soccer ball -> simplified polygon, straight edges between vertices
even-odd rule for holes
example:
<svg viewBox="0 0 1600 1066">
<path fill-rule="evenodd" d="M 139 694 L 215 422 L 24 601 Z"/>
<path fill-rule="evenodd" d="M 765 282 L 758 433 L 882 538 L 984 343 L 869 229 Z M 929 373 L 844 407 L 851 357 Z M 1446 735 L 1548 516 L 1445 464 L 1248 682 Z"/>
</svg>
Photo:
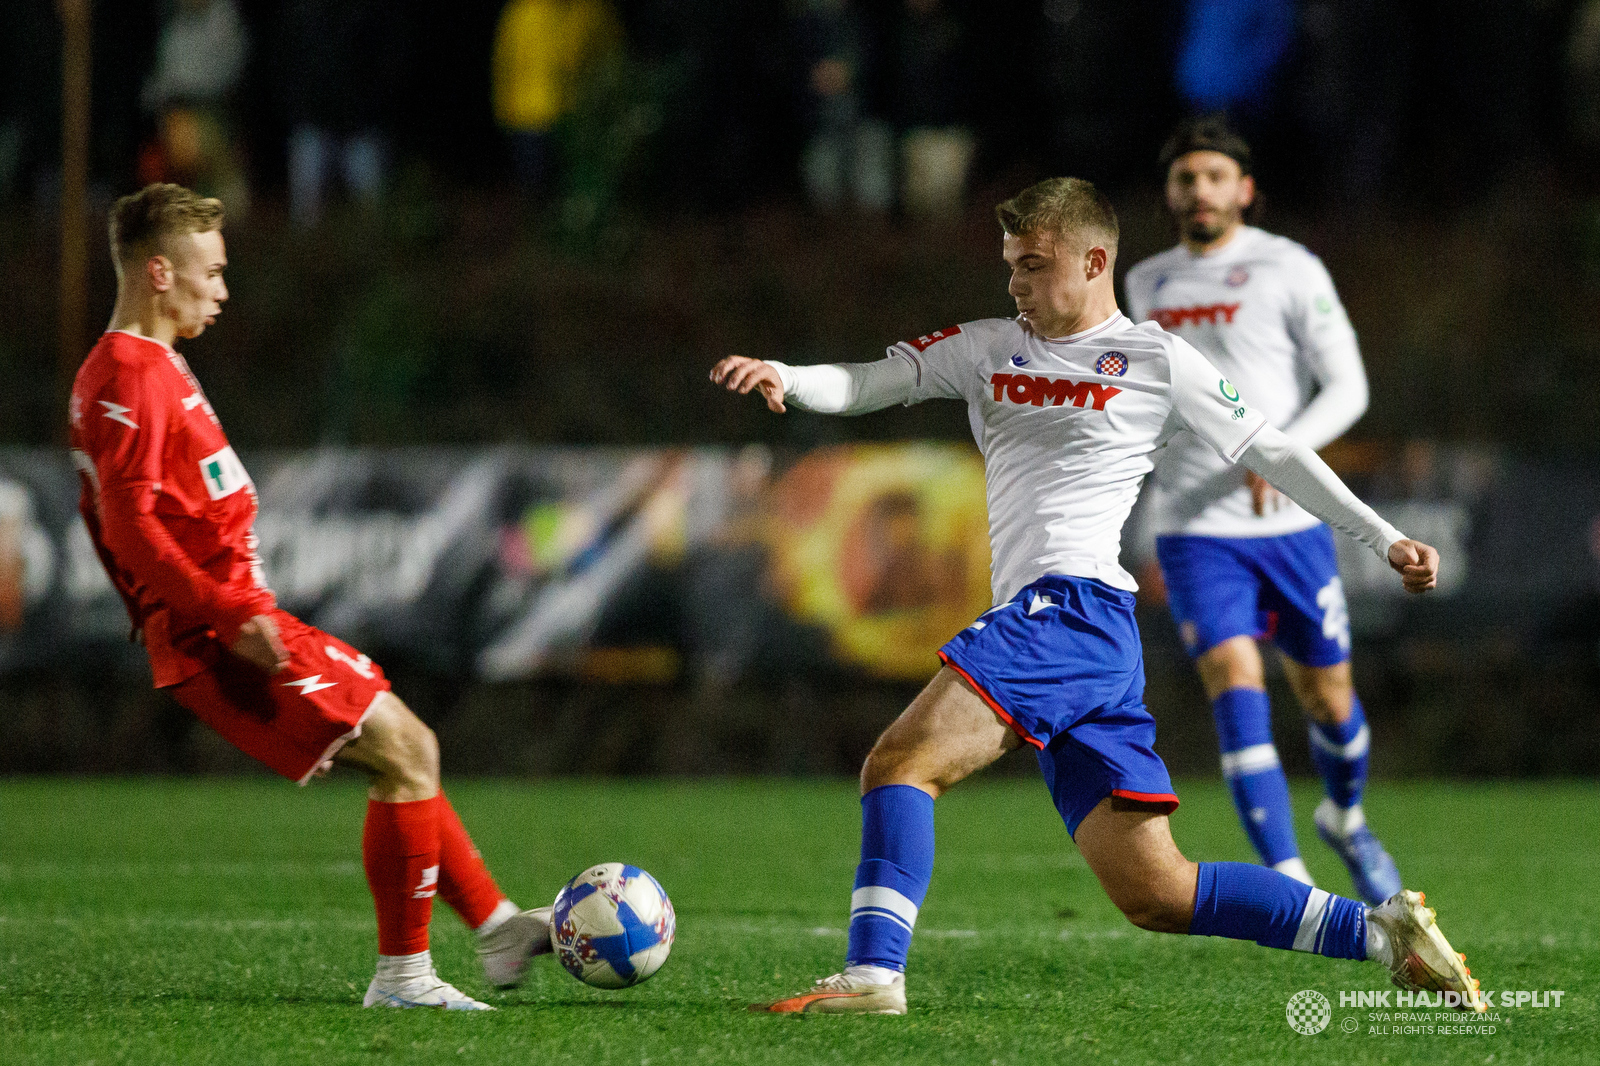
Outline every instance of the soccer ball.
<svg viewBox="0 0 1600 1066">
<path fill-rule="evenodd" d="M 652 876 L 636 866 L 607 862 L 590 868 L 570 880 L 556 896 L 552 921 L 552 939 L 555 952 L 564 967 L 578 979 L 592 986 L 610 989 L 628 987 L 652 976 L 666 960 L 675 938 L 675 913 L 666 893 Z"/>
</svg>

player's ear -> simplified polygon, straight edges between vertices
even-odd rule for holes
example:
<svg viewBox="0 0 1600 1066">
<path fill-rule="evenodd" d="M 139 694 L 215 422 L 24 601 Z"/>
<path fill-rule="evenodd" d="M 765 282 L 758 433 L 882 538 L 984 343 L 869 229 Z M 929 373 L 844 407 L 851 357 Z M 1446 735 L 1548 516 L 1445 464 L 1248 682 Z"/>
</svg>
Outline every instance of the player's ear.
<svg viewBox="0 0 1600 1066">
<path fill-rule="evenodd" d="M 1241 209 L 1249 208 L 1254 201 L 1256 194 L 1256 187 L 1253 176 L 1246 175 L 1241 178 L 1239 186 L 1238 205 Z"/>
<path fill-rule="evenodd" d="M 170 289 L 173 281 L 173 266 L 171 262 L 165 255 L 151 255 L 145 262 L 144 266 L 147 277 L 153 291 L 164 292 Z"/>
<path fill-rule="evenodd" d="M 1086 279 L 1091 281 L 1105 272 L 1109 262 L 1109 255 L 1106 248 L 1098 244 L 1088 249 L 1084 256 L 1085 275 Z"/>
</svg>

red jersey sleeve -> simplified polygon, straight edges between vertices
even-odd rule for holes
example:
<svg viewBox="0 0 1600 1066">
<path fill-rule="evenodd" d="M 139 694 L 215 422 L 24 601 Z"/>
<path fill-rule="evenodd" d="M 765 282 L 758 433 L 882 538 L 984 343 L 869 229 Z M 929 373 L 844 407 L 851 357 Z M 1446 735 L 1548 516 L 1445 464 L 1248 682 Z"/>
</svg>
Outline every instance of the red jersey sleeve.
<svg viewBox="0 0 1600 1066">
<path fill-rule="evenodd" d="M 113 375 L 93 397 L 82 398 L 78 416 L 80 439 L 93 466 L 98 489 L 99 533 L 116 563 L 137 585 L 147 587 L 161 602 L 210 626 L 227 647 L 238 641 L 240 627 L 255 615 L 271 609 L 271 596 L 266 590 L 229 588 L 211 577 L 188 557 L 157 514 L 157 501 L 162 488 L 168 434 L 179 398 L 170 394 L 153 374 L 125 372 Z"/>
</svg>

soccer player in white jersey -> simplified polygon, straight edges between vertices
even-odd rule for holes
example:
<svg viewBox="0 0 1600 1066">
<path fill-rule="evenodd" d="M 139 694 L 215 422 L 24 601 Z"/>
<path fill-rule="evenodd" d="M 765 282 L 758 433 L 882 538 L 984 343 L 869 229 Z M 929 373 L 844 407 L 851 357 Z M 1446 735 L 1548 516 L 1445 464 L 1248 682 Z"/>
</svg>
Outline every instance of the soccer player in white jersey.
<svg viewBox="0 0 1600 1066">
<path fill-rule="evenodd" d="M 1047 787 L 1077 846 L 1113 901 L 1136 926 L 1165 932 L 1225 936 L 1340 958 L 1381 960 L 1402 986 L 1448 990 L 1482 1010 L 1475 984 L 1416 893 L 1404 891 L 1373 910 L 1253 863 L 1191 863 L 1173 843 L 1167 816 L 1179 803 L 1153 745 L 1154 723 L 1143 703 L 1143 663 L 1133 612 L 1134 581 L 1118 564 L 1120 532 L 1157 448 L 1179 430 L 1195 432 L 1229 462 L 1242 462 L 1297 501 L 1386 558 L 1412 593 L 1434 588 L 1439 558 L 1435 549 L 1406 538 L 1354 497 L 1308 447 L 1273 428 L 1195 348 L 1153 325 L 1136 325 L 1118 312 L 1112 282 L 1118 223 L 1108 201 L 1088 182 L 1064 177 L 1037 184 L 998 207 L 1018 318 L 969 322 L 895 345 L 881 362 L 797 367 L 732 355 L 711 370 L 712 381 L 740 394 L 757 390 L 776 413 L 788 403 L 814 411 L 851 415 L 933 398 L 963 399 L 985 460 L 995 606 L 943 647 L 939 673 L 875 744 L 862 771 L 863 842 L 852 895 L 846 969 L 768 1011 L 905 1013 L 905 959 L 933 869 L 933 805 L 941 793 L 1022 743 L 1035 748 Z"/>
<path fill-rule="evenodd" d="M 1327 790 L 1313 817 L 1319 834 L 1344 860 L 1360 897 L 1376 904 L 1402 889 L 1396 865 L 1366 824 L 1361 802 L 1368 761 L 1369 730 L 1351 679 L 1349 621 L 1331 531 L 1317 516 L 1283 496 L 1256 473 L 1228 463 L 1193 431 L 1176 434 L 1156 466 L 1146 505 L 1172 613 L 1213 708 L 1225 776 L 1246 833 L 1266 864 L 1311 884 L 1297 844 L 1287 784 L 1274 743 L 1258 638 L 1273 638 L 1291 686 L 1309 721 L 1310 750 Z M 1250 147 L 1218 116 L 1181 123 L 1161 152 L 1168 206 L 1180 227 L 1181 243 L 1132 267 L 1124 283 L 1132 318 L 1150 319 L 1196 346 L 1276 428 L 1312 449 L 1321 448 L 1343 433 L 1366 409 L 1368 389 L 1356 338 L 1323 264 L 1301 245 L 1243 223 L 1255 195 Z"/>
</svg>

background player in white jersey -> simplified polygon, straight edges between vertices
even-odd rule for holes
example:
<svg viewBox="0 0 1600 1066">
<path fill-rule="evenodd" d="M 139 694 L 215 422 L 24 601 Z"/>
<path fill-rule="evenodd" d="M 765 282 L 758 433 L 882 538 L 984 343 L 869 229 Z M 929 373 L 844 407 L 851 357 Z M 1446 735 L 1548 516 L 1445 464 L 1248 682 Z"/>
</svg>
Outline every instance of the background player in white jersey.
<svg viewBox="0 0 1600 1066">
<path fill-rule="evenodd" d="M 985 464 L 996 606 L 941 648 L 942 670 L 877 742 L 862 771 L 863 843 L 852 896 L 847 967 L 808 992 L 766 1007 L 774 1012 L 906 1012 L 904 969 L 914 926 L 933 872 L 933 800 L 953 785 L 1024 742 L 1033 747 L 1055 803 L 1084 858 L 1116 905 L 1139 927 L 1167 932 L 1226 936 L 1341 958 L 1382 960 L 1403 985 L 1452 989 L 1482 1009 L 1474 984 L 1415 893 L 1400 893 L 1374 911 L 1258 865 L 1189 862 L 1172 841 L 1167 815 L 1178 805 L 1164 765 L 1153 750 L 1154 722 L 1144 705 L 1142 656 L 1132 610 L 1134 581 L 1118 564 L 1121 529 L 1158 445 L 1186 427 L 1226 458 L 1246 465 L 1386 558 L 1413 593 L 1435 586 L 1438 558 L 1434 549 L 1404 537 L 1353 496 L 1310 449 L 1272 428 L 1193 346 L 1151 325 L 1136 325 L 1119 313 L 1111 286 L 1118 223 L 1108 201 L 1086 181 L 1055 178 L 1030 188 L 998 209 L 1019 318 L 970 322 L 894 346 L 876 363 L 795 367 L 736 356 L 718 362 L 711 379 L 736 392 L 760 391 L 772 411 L 783 412 L 786 399 L 813 411 L 846 414 L 935 398 L 964 399 Z"/>
<path fill-rule="evenodd" d="M 1259 638 L 1270 636 L 1278 646 L 1289 682 L 1309 720 L 1310 749 L 1327 791 L 1313 818 L 1320 835 L 1343 859 L 1362 898 L 1376 904 L 1401 889 L 1395 864 L 1366 824 L 1361 802 L 1368 762 L 1369 730 L 1351 679 L 1349 621 L 1329 527 L 1253 473 L 1227 463 L 1194 433 L 1179 433 L 1158 462 L 1146 503 L 1173 615 L 1212 705 L 1222 753 L 1222 768 L 1246 833 L 1267 865 L 1311 883 L 1297 844 L 1287 784 L 1273 739 Z M 1176 129 L 1161 153 L 1168 206 L 1180 228 L 1181 244 L 1133 266 L 1124 283 L 1133 318 L 1152 320 L 1198 347 L 1274 426 L 1314 450 L 1330 443 L 1358 419 L 1367 406 L 1367 383 L 1354 333 L 1322 263 L 1298 243 L 1243 224 L 1255 196 L 1250 147 L 1218 116 L 1190 119 Z"/>
</svg>

